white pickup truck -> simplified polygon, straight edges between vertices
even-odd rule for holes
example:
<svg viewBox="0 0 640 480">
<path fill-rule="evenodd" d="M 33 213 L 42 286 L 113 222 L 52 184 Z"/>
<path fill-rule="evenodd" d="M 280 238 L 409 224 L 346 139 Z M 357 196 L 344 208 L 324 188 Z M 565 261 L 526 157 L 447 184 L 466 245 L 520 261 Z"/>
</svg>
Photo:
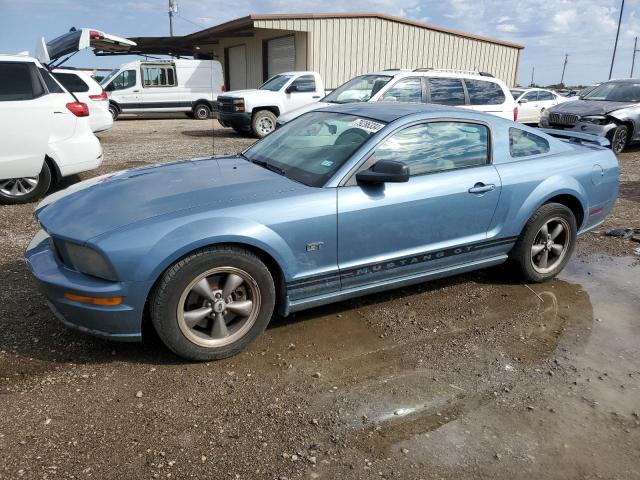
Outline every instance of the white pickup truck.
<svg viewBox="0 0 640 480">
<path fill-rule="evenodd" d="M 272 77 L 257 89 L 231 91 L 217 97 L 218 119 L 222 126 L 231 127 L 238 132 L 250 132 L 258 138 L 264 137 L 275 129 L 277 117 L 284 113 L 318 101 L 325 96 L 323 81 L 318 73 L 309 71 L 295 71 L 278 74 Z"/>
</svg>

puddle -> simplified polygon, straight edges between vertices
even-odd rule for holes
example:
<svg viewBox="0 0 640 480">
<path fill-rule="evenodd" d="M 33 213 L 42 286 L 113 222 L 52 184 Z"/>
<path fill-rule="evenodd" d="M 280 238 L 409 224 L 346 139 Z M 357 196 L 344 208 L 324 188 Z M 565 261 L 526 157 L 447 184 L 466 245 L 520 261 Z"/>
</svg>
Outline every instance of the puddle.
<svg viewBox="0 0 640 480">
<path fill-rule="evenodd" d="M 576 374 L 576 385 L 589 384 L 584 395 L 563 404 L 569 386 L 551 394 L 560 401 L 556 409 L 576 410 L 575 400 L 592 410 L 594 404 L 631 415 L 637 403 L 631 391 L 639 382 L 624 388 L 610 388 L 610 383 L 624 384 L 640 363 L 638 347 L 640 336 L 640 268 L 633 266 L 633 258 L 606 259 L 574 259 L 560 278 L 548 283 L 528 286 L 503 281 L 499 270 L 421 291 L 399 291 L 382 302 L 366 299 L 352 308 L 346 303 L 307 312 L 273 326 L 253 348 L 250 362 L 260 369 L 277 368 L 292 381 L 310 381 L 318 390 L 310 402 L 313 410 L 339 409 L 341 422 L 352 432 L 350 441 L 373 458 L 383 458 L 402 447 L 430 457 L 432 452 L 441 451 L 443 465 L 454 461 L 451 451 L 445 455 L 434 439 L 455 450 L 464 445 L 465 456 L 485 449 L 474 435 L 484 435 L 472 422 L 497 422 L 491 427 L 500 430 L 500 416 L 494 411 L 512 400 L 512 391 L 519 391 L 520 398 L 541 396 L 556 367 L 559 375 Z M 409 334 L 395 335 L 381 334 L 380 317 L 388 315 L 401 326 L 414 328 Z M 529 452 L 535 428 L 519 425 L 530 432 L 514 444 L 512 451 Z M 457 306 L 461 296 L 468 297 L 473 314 L 465 316 L 468 306 Z M 605 374 L 607 382 L 594 379 Z M 448 307 L 440 312 L 440 302 Z M 468 448 L 471 441 L 477 450 Z"/>
</svg>

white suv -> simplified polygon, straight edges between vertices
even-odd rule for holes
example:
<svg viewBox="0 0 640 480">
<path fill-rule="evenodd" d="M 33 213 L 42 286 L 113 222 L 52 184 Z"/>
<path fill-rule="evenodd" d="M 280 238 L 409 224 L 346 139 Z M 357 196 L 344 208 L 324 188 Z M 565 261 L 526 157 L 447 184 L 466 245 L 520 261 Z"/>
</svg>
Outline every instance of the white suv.
<svg viewBox="0 0 640 480">
<path fill-rule="evenodd" d="M 90 128 L 88 107 L 63 88 L 35 58 L 19 55 L 0 55 L 0 130 L 3 139 L 0 151 L 0 203 L 12 204 L 29 202 L 45 194 L 53 182 L 63 177 L 99 167 L 103 159 L 102 147 Z"/>
<path fill-rule="evenodd" d="M 413 70 L 396 69 L 362 75 L 352 79 L 334 90 L 318 102 L 290 112 L 279 117 L 277 123 L 281 125 L 306 112 L 338 103 L 371 102 L 380 101 L 414 103 L 433 103 L 446 105 L 459 106 L 496 115 L 508 119 L 517 120 L 518 111 L 516 102 L 504 82 L 487 73 L 456 70 L 442 70 L 425 68 Z"/>
<path fill-rule="evenodd" d="M 87 104 L 90 111 L 89 120 L 92 130 L 96 132 L 107 130 L 113 126 L 113 119 L 109 109 L 109 100 L 107 94 L 99 84 L 89 75 L 81 70 L 69 69 L 53 69 L 53 75 L 66 90 L 74 94 L 77 99 Z"/>
</svg>

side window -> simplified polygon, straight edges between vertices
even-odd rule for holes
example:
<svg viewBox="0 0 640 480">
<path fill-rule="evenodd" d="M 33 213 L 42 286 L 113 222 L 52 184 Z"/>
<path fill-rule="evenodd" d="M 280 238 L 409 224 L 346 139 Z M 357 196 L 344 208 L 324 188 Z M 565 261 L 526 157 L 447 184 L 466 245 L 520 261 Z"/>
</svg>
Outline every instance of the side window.
<svg viewBox="0 0 640 480">
<path fill-rule="evenodd" d="M 64 93 L 64 90 L 51 75 L 47 70 L 43 68 L 39 68 L 40 72 L 50 94 L 51 93 Z"/>
<path fill-rule="evenodd" d="M 382 101 L 391 101 L 407 103 L 422 103 L 422 80 L 418 77 L 414 77 L 410 78 L 406 78 L 398 81 L 388 90 L 384 93 L 380 99 Z"/>
<path fill-rule="evenodd" d="M 538 100 L 538 92 L 536 91 L 531 91 L 533 92 L 529 92 L 522 98 L 525 99 L 529 102 L 534 102 Z"/>
<path fill-rule="evenodd" d="M 133 87 L 136 85 L 136 70 L 127 70 L 121 72 L 107 85 L 106 90 L 111 91 L 117 90 L 121 90 Z"/>
<path fill-rule="evenodd" d="M 506 98 L 500 85 L 494 82 L 469 79 L 464 79 L 465 82 L 471 105 L 496 105 L 504 103 Z"/>
<path fill-rule="evenodd" d="M 429 78 L 429 86 L 431 101 L 431 103 L 447 105 L 465 105 L 465 95 L 461 79 L 447 78 Z"/>
<path fill-rule="evenodd" d="M 77 75 L 70 73 L 53 72 L 53 75 L 68 91 L 73 92 L 89 92 L 89 86 Z"/>
<path fill-rule="evenodd" d="M 385 160 L 394 160 L 401 161 L 409 166 L 411 176 L 419 175 L 488 164 L 489 154 L 489 136 L 487 127 L 479 124 L 462 122 L 430 122 L 406 128 L 385 140 L 376 148 L 375 155 L 376 161 Z"/>
<path fill-rule="evenodd" d="M 515 128 L 509 128 L 509 135 L 510 153 L 512 157 L 523 157 L 547 153 L 550 149 L 549 143 L 544 138 L 526 131 Z"/>
<path fill-rule="evenodd" d="M 539 91 L 538 94 L 538 100 L 543 101 L 547 101 L 554 100 L 554 95 L 550 92 L 543 91 Z"/>
<path fill-rule="evenodd" d="M 27 62 L 0 62 L 0 101 L 11 101 L 30 100 L 40 96 L 45 92 L 35 71 Z"/>
<path fill-rule="evenodd" d="M 292 82 L 291 86 L 296 86 L 298 92 L 316 92 L 316 86 L 315 77 L 312 75 L 303 75 Z"/>
<path fill-rule="evenodd" d="M 144 87 L 158 87 L 175 86 L 175 71 L 173 66 L 142 66 L 143 84 Z"/>
</svg>

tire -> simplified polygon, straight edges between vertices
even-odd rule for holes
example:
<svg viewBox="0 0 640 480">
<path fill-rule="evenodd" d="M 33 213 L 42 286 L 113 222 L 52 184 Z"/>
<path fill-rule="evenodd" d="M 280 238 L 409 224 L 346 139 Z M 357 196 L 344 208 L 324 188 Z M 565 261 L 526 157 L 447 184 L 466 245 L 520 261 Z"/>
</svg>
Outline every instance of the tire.
<svg viewBox="0 0 640 480">
<path fill-rule="evenodd" d="M 114 121 L 117 120 L 118 117 L 120 113 L 120 109 L 115 105 L 116 104 L 110 103 L 108 109 Z"/>
<path fill-rule="evenodd" d="M 197 251 L 176 263 L 165 272 L 154 289 L 150 299 L 150 310 L 152 322 L 160 338 L 167 347 L 179 356 L 187 360 L 202 361 L 222 359 L 239 353 L 261 333 L 265 330 L 273 314 L 276 295 L 273 278 L 264 263 L 252 253 L 244 249 L 227 246 L 216 246 Z M 220 297 L 228 286 L 230 293 L 226 301 Z M 208 292 L 204 297 L 201 292 Z"/>
<path fill-rule="evenodd" d="M 252 132 L 256 138 L 263 138 L 270 133 L 275 130 L 277 117 L 274 113 L 268 110 L 260 110 L 253 115 L 251 127 Z"/>
<path fill-rule="evenodd" d="M 193 111 L 194 118 L 198 120 L 206 120 L 211 118 L 212 109 L 207 105 L 203 103 L 199 103 L 194 106 Z"/>
<path fill-rule="evenodd" d="M 42 169 L 39 175 L 35 177 L 29 177 L 12 179 L 0 180 L 0 203 L 5 204 L 21 204 L 28 203 L 41 197 L 49 190 L 52 182 L 52 173 L 46 160 L 43 164 Z"/>
<path fill-rule="evenodd" d="M 629 132 L 629 127 L 626 125 L 619 125 L 609 134 L 609 138 L 611 145 L 611 149 L 613 153 L 617 155 L 621 153 L 626 147 L 628 142 Z"/>
<path fill-rule="evenodd" d="M 539 283 L 552 279 L 562 270 L 570 258 L 575 246 L 577 231 L 576 219 L 572 211 L 564 205 L 556 203 L 549 203 L 540 207 L 527 223 L 510 254 L 510 259 L 523 279 L 528 282 Z M 546 251 L 547 264 L 545 268 L 543 260 Z M 547 230 L 547 236 L 542 229 L 546 224 Z M 558 226 L 559 224 L 562 230 L 559 234 Z"/>
</svg>

